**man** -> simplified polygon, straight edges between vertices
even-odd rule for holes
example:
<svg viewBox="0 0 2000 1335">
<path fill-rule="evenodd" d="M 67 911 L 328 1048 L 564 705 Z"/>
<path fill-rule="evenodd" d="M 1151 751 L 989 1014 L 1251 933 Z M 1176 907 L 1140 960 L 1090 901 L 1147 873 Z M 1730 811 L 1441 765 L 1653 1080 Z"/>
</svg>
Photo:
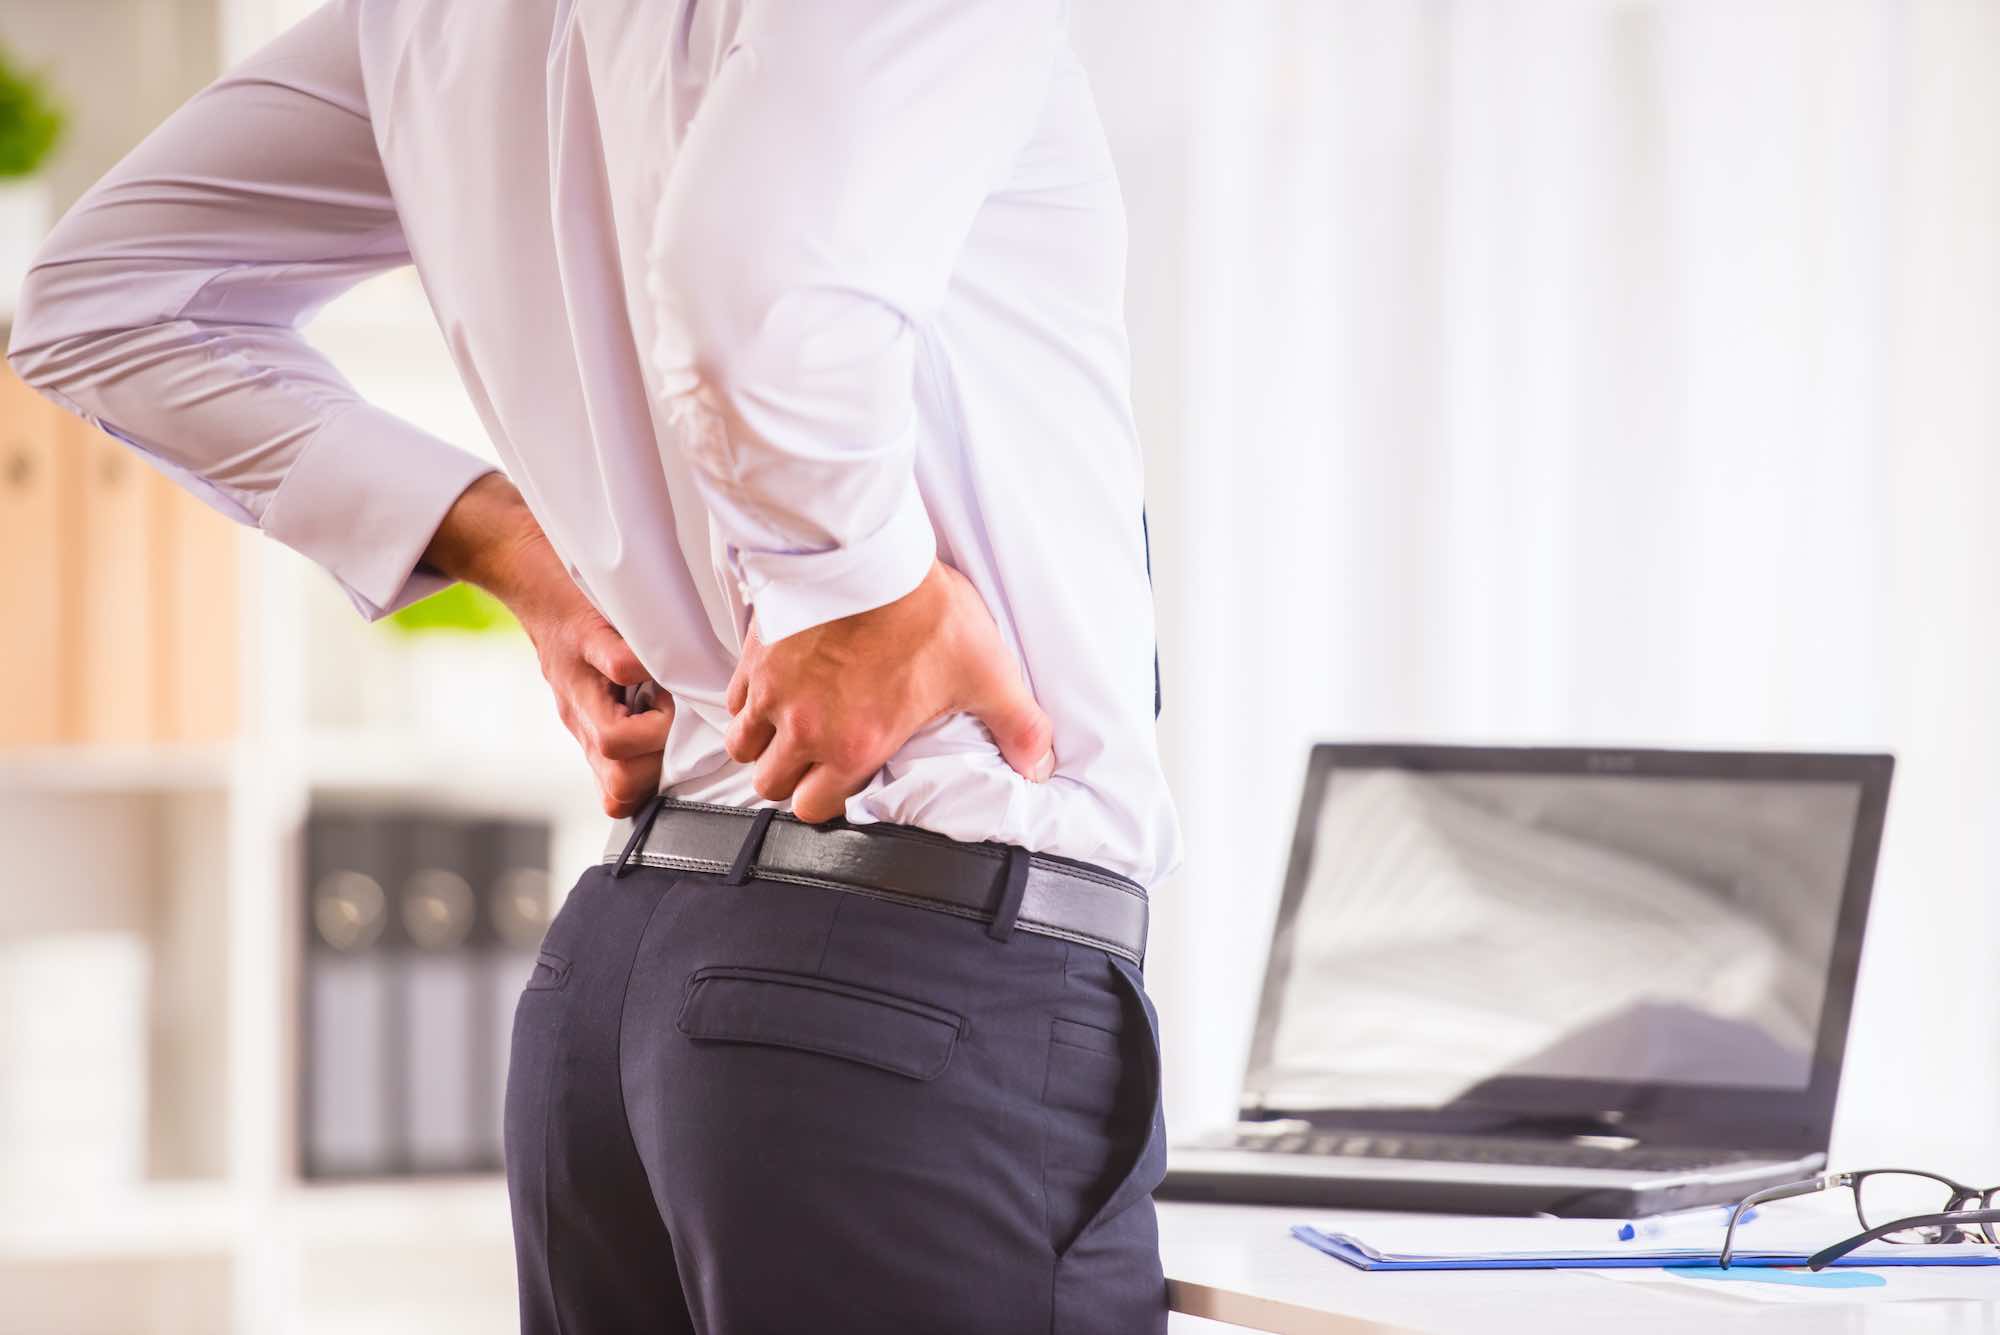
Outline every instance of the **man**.
<svg viewBox="0 0 2000 1335">
<path fill-rule="evenodd" d="M 620 829 L 557 916 L 516 1017 L 506 1145 L 526 1331 L 1144 1331 L 1165 1325 L 1149 1193 L 1162 1168 L 1157 1042 L 1141 979 L 1145 892 L 1179 855 L 1152 732 L 1157 678 L 1122 316 L 1123 218 L 1112 167 L 1056 0 L 336 0 L 175 114 L 60 223 L 24 290 L 10 358 L 23 376 L 228 512 L 324 565 L 370 617 L 463 578 L 493 591 L 519 615 Z M 295 332 L 314 309 L 366 274 L 415 263 L 506 476 L 359 399 Z"/>
</svg>

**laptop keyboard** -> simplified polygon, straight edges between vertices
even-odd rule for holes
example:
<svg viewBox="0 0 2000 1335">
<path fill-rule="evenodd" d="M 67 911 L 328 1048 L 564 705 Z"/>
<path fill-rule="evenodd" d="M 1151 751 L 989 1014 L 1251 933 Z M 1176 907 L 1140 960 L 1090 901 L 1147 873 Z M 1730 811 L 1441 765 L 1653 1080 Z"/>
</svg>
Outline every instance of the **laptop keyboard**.
<svg viewBox="0 0 2000 1335">
<path fill-rule="evenodd" d="M 1613 1169 L 1656 1172 L 1691 1171 L 1731 1162 L 1741 1156 L 1683 1148 L 1649 1147 L 1616 1148 L 1528 1141 L 1512 1138 L 1453 1136 L 1422 1136 L 1345 1133 L 1298 1133 L 1275 1136 L 1241 1131 L 1231 1139 L 1234 1148 L 1277 1153 L 1480 1164 Z"/>
</svg>

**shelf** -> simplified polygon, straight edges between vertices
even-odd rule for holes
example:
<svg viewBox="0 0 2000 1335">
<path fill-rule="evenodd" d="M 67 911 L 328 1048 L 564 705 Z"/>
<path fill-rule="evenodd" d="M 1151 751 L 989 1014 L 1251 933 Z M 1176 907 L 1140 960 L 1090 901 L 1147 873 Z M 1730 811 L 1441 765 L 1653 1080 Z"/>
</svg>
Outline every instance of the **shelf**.
<svg viewBox="0 0 2000 1335">
<path fill-rule="evenodd" d="M 561 735 L 541 744 L 498 746 L 489 741 L 449 736 L 343 730 L 308 734 L 303 744 L 302 776 L 306 786 L 319 792 L 367 794 L 415 792 L 440 795 L 447 799 L 478 798 L 523 801 L 541 807 L 589 802 L 594 789 L 582 754 Z"/>
<path fill-rule="evenodd" d="M 230 1254 L 244 1232 L 244 1201 L 221 1182 L 150 1183 L 115 1192 L 79 1198 L 43 1193 L 19 1197 L 0 1196 L 0 1266 L 40 1262 L 153 1257 L 187 1257 Z"/>
<path fill-rule="evenodd" d="M 497 1175 L 345 1184 L 301 1184 L 286 1192 L 280 1210 L 289 1234 L 307 1246 L 386 1246 L 391 1247 L 480 1245 L 511 1242 L 511 1214 L 504 1180 Z"/>
<path fill-rule="evenodd" d="M 231 774 L 233 747 L 226 743 L 182 744 L 138 744 L 125 745 L 89 744 L 28 747 L 0 751 L 0 792 L 70 792 L 88 794 L 115 792 L 175 792 L 226 788 Z"/>
</svg>

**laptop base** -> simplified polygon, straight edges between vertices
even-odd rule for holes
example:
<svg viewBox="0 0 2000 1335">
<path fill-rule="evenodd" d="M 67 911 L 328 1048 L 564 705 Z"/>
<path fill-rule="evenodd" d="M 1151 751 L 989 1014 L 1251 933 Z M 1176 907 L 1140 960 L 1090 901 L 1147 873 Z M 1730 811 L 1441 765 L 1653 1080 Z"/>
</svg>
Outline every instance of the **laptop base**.
<svg viewBox="0 0 2000 1335">
<path fill-rule="evenodd" d="M 1162 1200 L 1475 1215 L 1555 1215 L 1564 1217 L 1626 1219 L 1709 1205 L 1731 1204 L 1766 1186 L 1797 1180 L 1814 1172 L 1821 1158 L 1766 1163 L 1710 1177 L 1592 1174 L 1599 1181 L 1453 1176 L 1433 1172 L 1402 1175 L 1372 1171 L 1343 1173 L 1336 1161 L 1273 1172 L 1256 1161 L 1232 1167 L 1225 1159 L 1262 1160 L 1267 1156 L 1246 1152 L 1197 1152 L 1182 1157 L 1197 1163 L 1171 1164 L 1155 1198 Z"/>
</svg>

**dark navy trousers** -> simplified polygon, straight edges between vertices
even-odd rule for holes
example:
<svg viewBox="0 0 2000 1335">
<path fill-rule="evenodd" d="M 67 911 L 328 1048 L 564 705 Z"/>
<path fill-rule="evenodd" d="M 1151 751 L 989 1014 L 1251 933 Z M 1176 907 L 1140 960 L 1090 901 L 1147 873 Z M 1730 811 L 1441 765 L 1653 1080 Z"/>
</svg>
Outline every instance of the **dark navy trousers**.
<svg viewBox="0 0 2000 1335">
<path fill-rule="evenodd" d="M 1137 968 L 1098 949 L 1017 931 L 1000 941 L 979 921 L 825 888 L 636 867 L 617 879 L 605 867 L 586 872 L 555 920 L 517 1011 L 506 1105 L 506 1153 L 525 1335 L 886 1333 L 890 1335 L 1154 1335 L 1165 1330 L 1165 1296 L 1151 1196 L 1165 1165 L 1156 1020 Z"/>
</svg>

